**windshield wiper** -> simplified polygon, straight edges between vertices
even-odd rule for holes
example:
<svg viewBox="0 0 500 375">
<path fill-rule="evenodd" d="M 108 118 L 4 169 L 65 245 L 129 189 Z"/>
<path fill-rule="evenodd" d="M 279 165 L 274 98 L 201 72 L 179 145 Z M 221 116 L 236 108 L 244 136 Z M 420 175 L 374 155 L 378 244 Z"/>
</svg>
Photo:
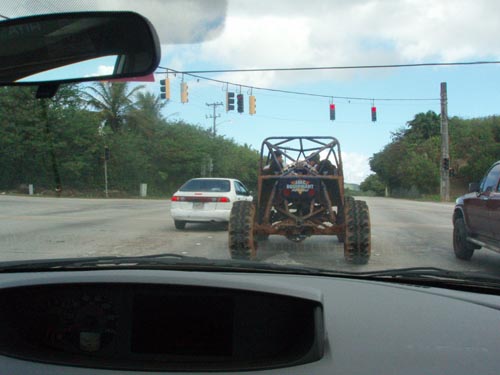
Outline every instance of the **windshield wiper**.
<svg viewBox="0 0 500 375">
<path fill-rule="evenodd" d="M 207 271 L 264 272 L 310 274 L 318 274 L 317 270 L 306 268 L 308 267 L 285 266 L 268 263 L 244 260 L 220 259 L 213 259 L 183 255 L 174 253 L 161 253 L 136 256 L 112 256 L 69 258 L 45 259 L 14 261 L 4 262 L 0 263 L 0 273 L 17 272 L 49 271 L 66 270 L 90 270 L 110 268 L 117 269 L 162 269 Z"/>
<path fill-rule="evenodd" d="M 500 288 L 500 278 L 494 275 L 490 275 L 482 273 L 469 271 L 454 271 L 433 267 L 414 267 L 410 268 L 406 268 L 383 270 L 375 271 L 359 272 L 354 274 L 359 278 L 380 281 L 387 281 L 403 283 L 413 283 L 421 285 L 452 285 L 475 286 Z"/>
<path fill-rule="evenodd" d="M 168 263 L 169 261 L 188 261 L 193 262 L 206 261 L 206 258 L 196 257 L 192 257 L 184 255 L 172 253 L 163 253 L 159 254 L 134 256 L 108 256 L 90 257 L 68 258 L 44 259 L 13 261 L 4 262 L 0 263 L 0 272 L 17 271 L 26 270 L 24 271 L 34 270 L 70 268 L 84 268 L 95 267 L 127 265 Z"/>
</svg>

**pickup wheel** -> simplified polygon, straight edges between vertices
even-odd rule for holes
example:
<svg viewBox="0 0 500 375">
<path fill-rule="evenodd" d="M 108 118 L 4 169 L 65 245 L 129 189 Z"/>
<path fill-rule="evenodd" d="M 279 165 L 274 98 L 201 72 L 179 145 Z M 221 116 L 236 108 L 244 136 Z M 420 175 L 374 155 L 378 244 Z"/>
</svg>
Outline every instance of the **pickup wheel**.
<svg viewBox="0 0 500 375">
<path fill-rule="evenodd" d="M 185 221 L 175 220 L 174 221 L 175 228 L 181 230 L 185 228 L 186 224 L 186 222 Z"/>
<path fill-rule="evenodd" d="M 371 244 L 370 221 L 368 206 L 365 201 L 346 200 L 345 207 L 345 226 L 346 226 L 344 238 L 344 255 L 346 262 L 354 264 L 364 264 L 368 263 L 371 253 Z"/>
<path fill-rule="evenodd" d="M 467 232 L 464 219 L 462 217 L 458 217 L 454 222 L 453 239 L 453 246 L 455 255 L 458 259 L 465 260 L 470 260 L 474 252 L 475 246 L 471 243 L 467 241 Z"/>
<path fill-rule="evenodd" d="M 228 231 L 229 235 L 229 248 L 230 254 L 233 259 L 254 259 L 256 256 L 256 243 L 253 232 L 255 215 L 255 207 L 252 202 L 244 201 L 236 201 L 233 205 L 230 215 Z"/>
</svg>

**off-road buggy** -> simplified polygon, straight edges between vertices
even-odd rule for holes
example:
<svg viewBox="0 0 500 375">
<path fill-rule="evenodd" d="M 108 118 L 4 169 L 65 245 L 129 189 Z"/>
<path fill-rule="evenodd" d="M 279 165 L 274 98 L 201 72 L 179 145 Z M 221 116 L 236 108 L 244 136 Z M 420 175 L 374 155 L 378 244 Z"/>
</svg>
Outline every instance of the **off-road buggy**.
<svg viewBox="0 0 500 375">
<path fill-rule="evenodd" d="M 336 235 L 339 242 L 344 242 L 344 256 L 347 262 L 358 264 L 367 263 L 370 257 L 371 243 L 369 209 L 366 203 L 344 195 L 344 180 L 339 141 L 332 137 L 305 137 L 271 137 L 264 140 L 261 149 L 258 182 L 258 195 L 255 202 L 238 201 L 234 203 L 229 219 L 229 246 L 231 257 L 235 259 L 255 259 L 258 241 L 265 240 L 271 235 L 282 235 L 295 242 L 299 242 L 313 235 Z M 279 161 L 280 157 L 284 157 L 284 163 Z"/>
</svg>

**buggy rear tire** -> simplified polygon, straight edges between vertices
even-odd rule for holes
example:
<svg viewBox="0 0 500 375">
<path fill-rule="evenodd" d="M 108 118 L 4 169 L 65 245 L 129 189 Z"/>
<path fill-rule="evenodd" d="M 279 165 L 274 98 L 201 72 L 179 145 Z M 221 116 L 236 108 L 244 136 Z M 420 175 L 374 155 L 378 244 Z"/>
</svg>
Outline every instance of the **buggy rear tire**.
<svg viewBox="0 0 500 375">
<path fill-rule="evenodd" d="M 233 205 L 230 215 L 228 231 L 228 239 L 230 255 L 232 259 L 244 259 L 248 260 L 255 259 L 256 255 L 256 243 L 253 232 L 255 216 L 255 207 L 252 202 L 244 201 L 236 201 Z"/>
<path fill-rule="evenodd" d="M 367 204 L 363 201 L 350 200 L 346 200 L 345 209 L 345 227 L 344 250 L 344 255 L 346 262 L 354 264 L 364 264 L 368 263 L 371 253 L 371 233 L 369 211 Z"/>
</svg>

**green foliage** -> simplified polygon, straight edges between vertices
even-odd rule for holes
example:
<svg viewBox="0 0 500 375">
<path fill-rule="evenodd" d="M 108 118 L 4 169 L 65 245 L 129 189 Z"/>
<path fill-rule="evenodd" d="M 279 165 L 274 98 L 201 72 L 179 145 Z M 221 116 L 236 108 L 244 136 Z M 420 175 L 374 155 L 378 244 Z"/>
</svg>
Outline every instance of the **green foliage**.
<svg viewBox="0 0 500 375">
<path fill-rule="evenodd" d="M 465 120 L 455 117 L 450 119 L 450 147 L 451 165 L 456 171 L 457 177 L 469 182 L 480 181 L 488 169 L 494 161 L 500 160 L 500 117 L 495 116 Z"/>
<path fill-rule="evenodd" d="M 377 174 L 370 174 L 360 185 L 360 189 L 364 192 L 373 192 L 373 195 L 380 196 L 384 196 L 385 194 L 385 186 L 380 179 Z"/>
<path fill-rule="evenodd" d="M 439 192 L 439 187 L 441 160 L 440 116 L 430 110 L 426 113 L 420 113 L 407 123 L 407 127 L 400 129 L 393 134 L 392 141 L 370 159 L 371 168 L 382 183 L 388 186 L 393 196 L 412 197 L 418 197 L 423 194 L 431 195 Z M 500 117 L 491 117 L 466 120 L 455 117 L 449 119 L 450 156 L 451 166 L 456 174 L 455 181 L 479 181 L 491 164 L 495 161 L 500 159 Z"/>
<path fill-rule="evenodd" d="M 0 88 L 0 170 L 0 188 L 4 190 L 17 189 L 21 184 L 34 183 L 36 191 L 55 188 L 54 169 L 52 163 L 52 154 L 62 183 L 63 191 L 74 190 L 102 195 L 104 188 L 104 145 L 110 148 L 110 159 L 107 164 L 109 189 L 113 194 L 138 194 L 140 183 L 147 183 L 149 194 L 166 196 L 174 191 L 188 179 L 207 175 L 239 178 L 253 190 L 257 184 L 258 153 L 246 145 L 242 146 L 224 137 L 212 137 L 210 132 L 202 128 L 181 122 L 170 123 L 161 117 L 161 110 L 164 104 L 158 97 L 137 87 L 131 90 L 124 84 L 111 84 L 100 83 L 85 89 L 75 85 L 61 87 L 55 98 L 42 101 L 34 98 L 34 89 L 15 87 Z M 213 167 L 211 172 L 207 163 L 210 159 Z"/>
<path fill-rule="evenodd" d="M 125 127 L 129 113 L 133 108 L 133 95 L 144 87 L 138 86 L 129 91 L 127 83 L 118 83 L 96 82 L 94 86 L 89 87 L 87 92 L 84 93 L 84 97 L 88 100 L 89 105 L 98 111 L 101 120 L 114 132 L 119 132 Z"/>
</svg>

